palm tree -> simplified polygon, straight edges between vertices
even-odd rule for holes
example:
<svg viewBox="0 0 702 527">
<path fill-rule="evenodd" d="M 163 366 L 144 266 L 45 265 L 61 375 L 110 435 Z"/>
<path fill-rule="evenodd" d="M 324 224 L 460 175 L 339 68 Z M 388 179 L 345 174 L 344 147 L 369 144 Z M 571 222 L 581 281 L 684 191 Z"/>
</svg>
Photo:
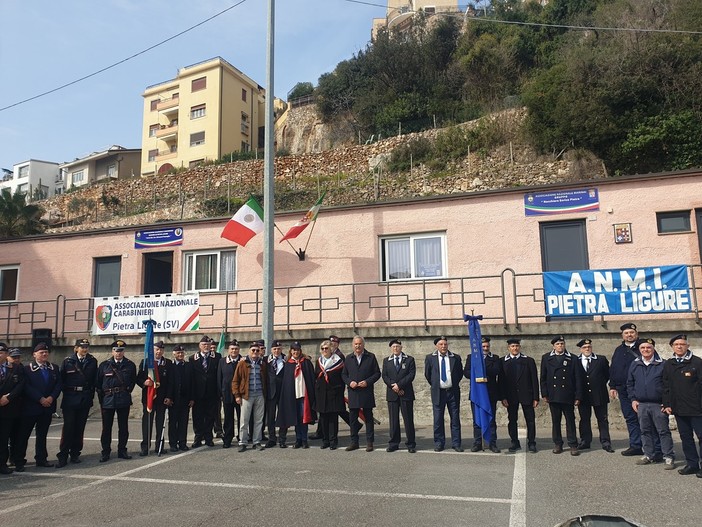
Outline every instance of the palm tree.
<svg viewBox="0 0 702 527">
<path fill-rule="evenodd" d="M 25 194 L 19 192 L 11 193 L 9 189 L 5 188 L 0 193 L 0 239 L 20 237 L 32 234 L 42 233 L 46 227 L 46 223 L 40 219 L 45 211 L 39 206 L 32 204 L 27 204 Z"/>
</svg>

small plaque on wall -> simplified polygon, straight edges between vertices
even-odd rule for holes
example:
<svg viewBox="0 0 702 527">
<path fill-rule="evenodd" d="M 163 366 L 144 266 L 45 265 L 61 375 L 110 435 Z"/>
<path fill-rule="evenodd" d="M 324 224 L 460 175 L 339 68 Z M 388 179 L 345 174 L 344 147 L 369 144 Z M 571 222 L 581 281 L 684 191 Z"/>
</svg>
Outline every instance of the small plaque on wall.
<svg viewBox="0 0 702 527">
<path fill-rule="evenodd" d="M 631 223 L 620 223 L 618 224 L 614 224 L 614 235 L 615 243 L 617 244 L 632 243 Z"/>
</svg>

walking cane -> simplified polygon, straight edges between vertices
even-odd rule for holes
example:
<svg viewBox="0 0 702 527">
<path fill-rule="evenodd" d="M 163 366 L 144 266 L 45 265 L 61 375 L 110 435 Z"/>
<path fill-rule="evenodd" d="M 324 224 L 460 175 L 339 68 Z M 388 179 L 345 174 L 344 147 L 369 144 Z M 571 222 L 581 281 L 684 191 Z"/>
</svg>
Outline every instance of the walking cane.
<svg viewBox="0 0 702 527">
<path fill-rule="evenodd" d="M 161 457 L 165 444 L 165 434 L 166 428 L 168 421 L 170 410 L 169 408 L 166 408 L 164 419 L 164 423 L 162 428 L 161 439 L 159 443 L 158 452 L 157 457 Z"/>
</svg>

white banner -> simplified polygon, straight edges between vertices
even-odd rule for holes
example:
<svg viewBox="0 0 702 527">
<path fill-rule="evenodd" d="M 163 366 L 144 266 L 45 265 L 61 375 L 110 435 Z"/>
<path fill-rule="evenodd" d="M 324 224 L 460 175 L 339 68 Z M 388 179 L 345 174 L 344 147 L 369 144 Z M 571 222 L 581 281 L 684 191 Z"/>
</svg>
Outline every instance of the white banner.
<svg viewBox="0 0 702 527">
<path fill-rule="evenodd" d="M 155 321 L 154 326 L 154 332 L 182 332 L 195 331 L 199 329 L 199 293 L 192 294 L 176 294 L 120 297 L 94 298 L 93 322 L 92 335 L 105 335 L 137 333 L 145 333 L 146 329 L 142 321 L 151 319 Z"/>
</svg>

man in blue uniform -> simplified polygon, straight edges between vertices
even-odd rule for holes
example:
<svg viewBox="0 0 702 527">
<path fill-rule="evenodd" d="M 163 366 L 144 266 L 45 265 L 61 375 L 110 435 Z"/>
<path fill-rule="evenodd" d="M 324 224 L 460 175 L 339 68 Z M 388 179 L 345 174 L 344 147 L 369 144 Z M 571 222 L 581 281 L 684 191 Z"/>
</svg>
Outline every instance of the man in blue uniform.
<svg viewBox="0 0 702 527">
<path fill-rule="evenodd" d="M 584 385 L 583 394 L 583 399 L 578 407 L 580 419 L 579 428 L 581 441 L 578 446 L 579 450 L 590 449 L 593 436 L 591 422 L 592 411 L 594 410 L 598 427 L 601 446 L 607 453 L 613 453 L 609 429 L 608 412 L 609 396 L 607 385 L 609 378 L 609 364 L 606 358 L 593 353 L 592 340 L 587 338 L 579 341 L 577 345 L 581 349 L 581 354 L 578 359 L 582 368 Z"/>
<path fill-rule="evenodd" d="M 517 338 L 511 338 L 507 340 L 509 353 L 501 359 L 503 373 L 499 379 L 499 389 L 503 406 L 507 408 L 508 414 L 508 430 L 511 441 L 509 452 L 514 453 L 522 448 L 518 436 L 518 412 L 521 405 L 527 429 L 528 452 L 537 453 L 536 442 L 535 408 L 539 405 L 539 384 L 536 365 L 534 359 L 521 353 L 521 341 Z"/>
<path fill-rule="evenodd" d="M 416 453 L 416 443 L 413 405 L 415 398 L 413 386 L 413 381 L 416 375 L 416 367 L 414 358 L 405 354 L 402 350 L 402 342 L 398 339 L 392 339 L 389 344 L 392 354 L 383 361 L 381 376 L 386 386 L 386 396 L 388 407 L 390 434 L 387 452 L 398 451 L 400 439 L 400 413 L 403 419 L 406 437 L 406 445 L 409 453 Z"/>
<path fill-rule="evenodd" d="M 643 454 L 640 429 L 638 418 L 632 407 L 626 387 L 629 369 L 633 361 L 640 356 L 637 345 L 638 331 L 635 323 L 626 323 L 619 328 L 622 333 L 622 342 L 615 350 L 613 354 L 610 369 L 610 395 L 613 399 L 617 397 L 619 398 L 622 413 L 626 422 L 629 439 L 629 447 L 620 453 L 624 456 L 638 456 Z"/>
<path fill-rule="evenodd" d="M 162 340 L 154 344 L 154 367 L 158 372 L 157 378 L 154 371 L 146 371 L 144 359 L 140 363 L 137 376 L 137 383 L 142 389 L 142 405 L 143 409 L 142 422 L 142 438 L 140 456 L 147 456 L 153 435 L 154 419 L 156 427 L 155 446 L 154 453 L 163 453 L 163 433 L 167 408 L 171 406 L 173 397 L 171 380 L 172 374 L 172 360 L 163 357 L 165 344 Z M 152 411 L 148 412 L 147 401 L 150 392 L 153 396 Z M 155 392 L 148 389 L 156 384 Z"/>
<path fill-rule="evenodd" d="M 170 452 L 187 451 L 190 449 L 186 444 L 190 410 L 194 404 L 192 393 L 192 386 L 191 363 L 185 360 L 185 350 L 183 346 L 177 344 L 173 349 L 174 359 L 173 363 L 172 392 L 173 399 L 169 411 L 169 442 Z"/>
</svg>

